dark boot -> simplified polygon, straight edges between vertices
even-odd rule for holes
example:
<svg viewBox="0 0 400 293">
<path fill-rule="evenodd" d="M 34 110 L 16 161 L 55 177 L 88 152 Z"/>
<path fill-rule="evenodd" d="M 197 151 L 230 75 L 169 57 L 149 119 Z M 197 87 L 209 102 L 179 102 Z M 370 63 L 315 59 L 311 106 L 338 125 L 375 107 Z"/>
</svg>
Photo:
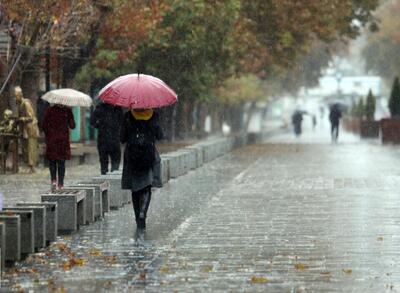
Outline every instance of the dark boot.
<svg viewBox="0 0 400 293">
<path fill-rule="evenodd" d="M 138 224 L 138 228 L 143 229 L 147 228 L 146 227 L 146 221 L 147 213 L 151 199 L 151 187 L 146 187 L 143 191 L 140 196 L 140 207 L 139 218 L 137 224 Z"/>
</svg>

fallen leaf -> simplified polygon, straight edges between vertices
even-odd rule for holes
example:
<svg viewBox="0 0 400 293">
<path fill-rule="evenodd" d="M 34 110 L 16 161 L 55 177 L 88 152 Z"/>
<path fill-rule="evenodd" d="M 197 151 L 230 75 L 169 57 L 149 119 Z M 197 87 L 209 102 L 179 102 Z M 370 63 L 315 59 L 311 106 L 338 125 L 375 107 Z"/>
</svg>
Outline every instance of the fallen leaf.
<svg viewBox="0 0 400 293">
<path fill-rule="evenodd" d="M 73 265 L 82 266 L 84 266 L 86 264 L 86 260 L 85 260 L 81 258 L 74 258 L 73 260 L 72 258 Z"/>
<path fill-rule="evenodd" d="M 378 238 L 377 236 L 377 241 L 382 241 L 385 239 L 381 236 L 379 236 Z"/>
<path fill-rule="evenodd" d="M 331 273 L 326 271 L 324 272 L 319 273 L 324 276 L 331 276 Z"/>
<path fill-rule="evenodd" d="M 102 256 L 102 252 L 98 249 L 91 249 L 89 252 L 90 255 L 93 256 L 97 256 L 95 257 Z"/>
<path fill-rule="evenodd" d="M 141 272 L 139 275 L 139 279 L 143 281 L 144 280 L 146 279 L 146 272 Z"/>
<path fill-rule="evenodd" d="M 203 272 L 208 273 L 212 272 L 213 268 L 213 266 L 209 265 L 211 266 L 208 266 L 204 267 Z"/>
<path fill-rule="evenodd" d="M 117 262 L 117 257 L 115 256 L 108 256 L 104 257 L 105 262 L 108 264 L 116 264 Z"/>
<path fill-rule="evenodd" d="M 261 284 L 269 282 L 267 281 L 269 280 L 265 277 L 261 277 L 253 276 L 251 279 L 251 283 L 254 284 Z"/>
<path fill-rule="evenodd" d="M 71 263 L 69 260 L 64 262 L 61 264 L 61 267 L 65 270 L 70 270 L 72 267 Z"/>
<path fill-rule="evenodd" d="M 352 274 L 352 269 L 343 269 L 342 271 L 347 274 Z"/>
<path fill-rule="evenodd" d="M 309 267 L 307 265 L 300 263 L 296 264 L 295 265 L 295 269 L 301 271 L 307 270 Z"/>
<path fill-rule="evenodd" d="M 170 269 L 168 267 L 164 266 L 165 267 L 161 267 L 159 270 L 159 272 L 165 274 L 169 273 Z"/>
</svg>

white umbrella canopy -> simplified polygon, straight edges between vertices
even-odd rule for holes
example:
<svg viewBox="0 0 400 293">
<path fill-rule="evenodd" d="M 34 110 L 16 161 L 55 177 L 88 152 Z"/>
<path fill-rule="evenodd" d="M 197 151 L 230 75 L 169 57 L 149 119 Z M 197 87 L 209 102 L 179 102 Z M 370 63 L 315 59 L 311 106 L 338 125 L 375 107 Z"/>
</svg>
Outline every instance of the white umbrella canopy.
<svg viewBox="0 0 400 293">
<path fill-rule="evenodd" d="M 53 104 L 58 104 L 72 107 L 76 106 L 83 107 L 90 107 L 92 104 L 92 100 L 90 96 L 82 92 L 73 89 L 67 88 L 63 88 L 61 89 L 51 90 L 42 96 L 41 98 L 46 101 Z"/>
</svg>

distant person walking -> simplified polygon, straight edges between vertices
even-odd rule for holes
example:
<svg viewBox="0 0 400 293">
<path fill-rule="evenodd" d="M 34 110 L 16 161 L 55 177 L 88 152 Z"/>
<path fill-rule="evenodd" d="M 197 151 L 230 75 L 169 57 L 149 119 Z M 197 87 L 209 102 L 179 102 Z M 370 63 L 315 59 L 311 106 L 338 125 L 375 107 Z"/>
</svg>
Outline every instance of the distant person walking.
<svg viewBox="0 0 400 293">
<path fill-rule="evenodd" d="M 294 127 L 294 132 L 297 137 L 301 135 L 302 131 L 302 126 L 303 114 L 305 114 L 301 111 L 297 110 L 293 113 L 292 118 L 292 123 Z"/>
<path fill-rule="evenodd" d="M 96 107 L 93 113 L 91 121 L 92 126 L 98 129 L 97 146 L 99 155 L 101 174 L 103 175 L 107 174 L 109 162 L 111 159 L 111 172 L 119 169 L 121 158 L 121 152 L 120 139 L 119 135 L 123 117 L 123 112 L 121 107 L 101 102 Z"/>
<path fill-rule="evenodd" d="M 121 127 L 120 138 L 121 143 L 126 143 L 124 154 L 122 180 L 121 184 L 123 189 L 129 189 L 132 193 L 132 201 L 137 227 L 139 229 L 145 229 L 147 213 L 151 199 L 151 186 L 162 187 L 160 172 L 160 157 L 155 145 L 156 140 L 162 139 L 163 134 L 161 128 L 158 123 L 158 114 L 151 109 L 144 109 L 142 110 L 132 110 L 124 114 L 123 122 Z"/>
<path fill-rule="evenodd" d="M 70 133 L 69 129 L 75 129 L 75 123 L 72 111 L 69 107 L 60 105 L 54 105 L 47 108 L 44 115 L 42 127 L 45 134 L 46 150 L 46 157 L 49 162 L 49 167 L 51 179 L 51 190 L 62 189 L 64 184 L 65 170 L 65 160 L 69 160 L 71 156 L 70 143 L 70 138 L 69 140 Z"/>
<path fill-rule="evenodd" d="M 330 107 L 330 112 L 329 117 L 331 124 L 331 132 L 332 142 L 337 142 L 339 133 L 339 122 L 342 116 L 342 112 L 339 104 L 335 104 Z"/>
<path fill-rule="evenodd" d="M 312 117 L 312 128 L 314 132 L 317 124 L 317 119 L 315 114 L 313 114 Z"/>
</svg>

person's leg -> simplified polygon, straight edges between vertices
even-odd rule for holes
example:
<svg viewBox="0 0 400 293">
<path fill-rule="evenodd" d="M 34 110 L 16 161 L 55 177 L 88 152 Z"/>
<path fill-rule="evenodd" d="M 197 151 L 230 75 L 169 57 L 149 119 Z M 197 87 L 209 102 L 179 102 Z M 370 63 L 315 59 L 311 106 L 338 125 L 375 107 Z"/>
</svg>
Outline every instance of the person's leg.
<svg viewBox="0 0 400 293">
<path fill-rule="evenodd" d="M 58 179 L 58 187 L 59 189 L 63 188 L 64 184 L 65 170 L 65 160 L 59 160 L 57 161 Z"/>
<path fill-rule="evenodd" d="M 57 186 L 57 164 L 55 160 L 49 160 L 49 167 L 51 179 L 51 191 L 55 191 Z"/>
<path fill-rule="evenodd" d="M 131 192 L 132 198 L 132 203 L 134 211 L 136 223 L 138 223 L 139 216 L 140 212 L 140 196 L 141 190 L 135 192 L 133 191 Z"/>
<path fill-rule="evenodd" d="M 27 157 L 28 165 L 30 169 L 30 172 L 33 173 L 35 172 L 35 167 L 37 166 L 38 158 L 38 146 L 37 139 L 35 138 L 28 138 L 27 147 Z"/>
<path fill-rule="evenodd" d="M 114 171 L 119 169 L 120 162 L 121 158 L 121 150 L 119 145 L 120 144 L 116 145 L 110 153 L 111 161 L 111 171 Z"/>
<path fill-rule="evenodd" d="M 336 126 L 336 139 L 335 137 L 336 141 L 338 140 L 339 130 L 339 123 L 337 123 Z"/>
<path fill-rule="evenodd" d="M 143 228 L 143 230 L 146 226 L 146 224 L 147 212 L 150 204 L 151 198 L 151 186 L 147 186 L 146 188 L 142 189 L 142 192 L 140 198 L 140 209 L 138 225 L 139 228 Z"/>
<path fill-rule="evenodd" d="M 104 175 L 108 172 L 108 162 L 109 164 L 108 153 L 106 147 L 103 145 L 98 143 L 98 148 L 99 158 L 100 162 L 101 174 Z"/>
</svg>

